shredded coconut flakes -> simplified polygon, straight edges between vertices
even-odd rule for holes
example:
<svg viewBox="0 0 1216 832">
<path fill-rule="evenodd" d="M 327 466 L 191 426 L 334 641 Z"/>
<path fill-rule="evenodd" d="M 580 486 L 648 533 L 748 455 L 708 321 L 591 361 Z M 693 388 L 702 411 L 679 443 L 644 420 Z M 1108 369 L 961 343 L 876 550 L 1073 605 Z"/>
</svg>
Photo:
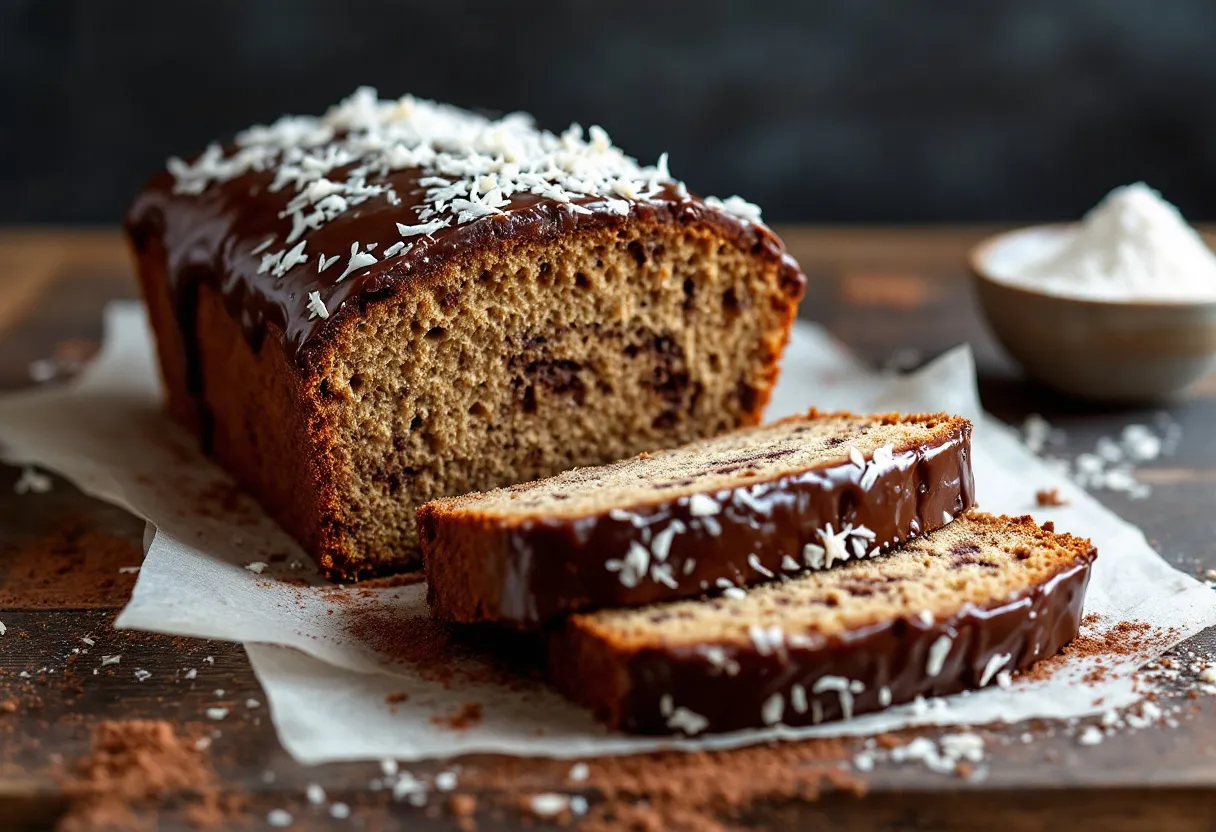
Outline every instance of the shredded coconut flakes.
<svg viewBox="0 0 1216 832">
<path fill-rule="evenodd" d="M 926 666 L 926 674 L 932 677 L 938 676 L 941 672 L 952 645 L 952 638 L 947 635 L 941 635 L 929 648 Z"/>
<path fill-rule="evenodd" d="M 29 466 L 23 468 L 19 477 L 14 486 L 15 493 L 19 495 L 30 493 L 40 494 L 50 492 L 53 482 L 51 478 Z"/>
<path fill-rule="evenodd" d="M 309 293 L 308 309 L 310 310 L 310 318 L 320 317 L 323 319 L 328 319 L 330 314 L 318 291 L 313 291 Z"/>
<path fill-rule="evenodd" d="M 272 171 L 268 192 L 289 194 L 280 218 L 291 221 L 282 249 L 270 251 L 276 236 L 261 241 L 252 252 L 263 257 L 258 272 L 280 276 L 305 261 L 306 236 L 369 200 L 381 199 L 394 206 L 402 204 L 388 177 L 395 171 L 417 167 L 423 196 L 420 206 L 396 224 L 402 238 L 433 234 L 440 229 L 502 214 L 516 194 L 529 194 L 565 205 L 571 212 L 589 213 L 584 201 L 617 215 L 629 215 L 633 204 L 652 200 L 670 185 L 679 199 L 689 198 L 687 188 L 670 176 L 666 153 L 652 166 L 644 167 L 615 147 L 603 128 L 573 125 L 559 135 L 536 128 L 529 116 L 517 112 L 495 120 L 451 106 L 407 96 L 394 100 L 379 100 L 375 90 L 364 86 L 320 117 L 286 116 L 270 125 L 256 125 L 238 134 L 231 149 L 212 144 L 192 162 L 172 157 L 166 165 L 174 180 L 174 193 L 193 196 L 252 171 Z M 707 196 L 705 205 L 747 223 L 761 224 L 760 208 L 736 195 L 723 200 Z M 377 261 L 367 251 L 354 251 L 340 279 Z M 322 253 L 317 261 L 318 272 L 324 272 L 335 260 Z"/>
</svg>

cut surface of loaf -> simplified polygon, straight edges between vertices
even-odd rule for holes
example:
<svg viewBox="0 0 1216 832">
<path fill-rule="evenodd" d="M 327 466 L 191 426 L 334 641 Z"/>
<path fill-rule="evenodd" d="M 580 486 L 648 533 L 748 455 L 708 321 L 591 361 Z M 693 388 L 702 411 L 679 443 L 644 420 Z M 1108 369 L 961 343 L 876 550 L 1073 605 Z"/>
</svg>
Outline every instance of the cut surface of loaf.
<svg viewBox="0 0 1216 832">
<path fill-rule="evenodd" d="M 128 214 L 127 226 L 154 329 L 172 415 L 198 432 L 205 447 L 318 559 L 330 577 L 345 579 L 399 570 L 418 563 L 415 509 L 429 499 L 518 482 L 676 444 L 759 421 L 806 280 L 779 241 L 743 200 L 699 199 L 668 175 L 665 164 L 641 167 L 597 132 L 546 133 L 518 115 L 496 120 L 414 98 L 383 102 L 364 89 L 319 118 L 292 118 L 252 130 L 189 161 L 174 160 L 147 185 Z"/>
<path fill-rule="evenodd" d="M 1059 650 L 1077 634 L 1090 567 L 1097 554 L 1091 542 L 1036 525 L 1031 517 L 997 517 L 972 511 L 948 525 L 877 558 L 756 587 L 741 598 L 724 597 L 574 615 L 550 638 L 550 676 L 566 694 L 592 708 L 600 719 L 615 728 L 642 734 L 721 732 L 780 724 L 807 725 L 877 710 L 889 705 L 988 685 L 1001 673 L 1024 669 Z"/>
<path fill-rule="evenodd" d="M 545 480 L 428 503 L 418 513 L 433 615 L 457 622 L 497 621 L 521 628 L 537 627 L 551 618 L 577 610 L 640 605 L 758 583 L 801 570 L 828 568 L 841 561 L 871 556 L 949 521 L 973 504 L 969 421 L 944 414 L 862 416 L 811 411 L 807 414 L 599 467 L 571 470 Z"/>
</svg>

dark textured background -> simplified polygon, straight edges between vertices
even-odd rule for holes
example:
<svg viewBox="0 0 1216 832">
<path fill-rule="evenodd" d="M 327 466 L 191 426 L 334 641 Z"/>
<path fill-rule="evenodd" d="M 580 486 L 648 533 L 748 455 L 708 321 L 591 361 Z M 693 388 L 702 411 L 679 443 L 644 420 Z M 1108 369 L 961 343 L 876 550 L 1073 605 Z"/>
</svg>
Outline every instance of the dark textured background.
<svg viewBox="0 0 1216 832">
<path fill-rule="evenodd" d="M 1216 218 L 1216 1 L 1031 0 L 997 4 L 971 0 L 650 2 L 405 2 L 273 0 L 186 2 L 74 0 L 0 0 L 0 222 L 114 222 L 140 181 L 172 153 L 181 153 L 283 112 L 318 112 L 362 83 L 376 85 L 385 96 L 411 92 L 480 108 L 531 110 L 546 126 L 600 122 L 620 145 L 647 162 L 668 149 L 673 172 L 701 192 L 742 195 L 763 205 L 770 221 L 916 221 L 1049 219 L 1077 215 L 1113 186 L 1143 177 L 1195 218 Z"/>
</svg>

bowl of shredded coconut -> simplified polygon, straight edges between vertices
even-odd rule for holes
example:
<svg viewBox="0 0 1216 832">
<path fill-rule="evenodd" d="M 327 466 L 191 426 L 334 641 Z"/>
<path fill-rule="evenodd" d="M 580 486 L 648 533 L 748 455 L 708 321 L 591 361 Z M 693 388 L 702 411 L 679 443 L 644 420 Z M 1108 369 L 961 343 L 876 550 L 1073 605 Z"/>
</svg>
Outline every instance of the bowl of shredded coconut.
<svg viewBox="0 0 1216 832">
<path fill-rule="evenodd" d="M 1115 189 L 1079 223 L 1030 227 L 1002 234 L 984 241 L 972 251 L 970 261 L 980 304 L 997 338 L 1030 375 L 1057 390 L 1092 399 L 1118 401 L 1147 401 L 1175 395 L 1216 368 L 1216 253 L 1175 207 L 1142 182 Z"/>
</svg>

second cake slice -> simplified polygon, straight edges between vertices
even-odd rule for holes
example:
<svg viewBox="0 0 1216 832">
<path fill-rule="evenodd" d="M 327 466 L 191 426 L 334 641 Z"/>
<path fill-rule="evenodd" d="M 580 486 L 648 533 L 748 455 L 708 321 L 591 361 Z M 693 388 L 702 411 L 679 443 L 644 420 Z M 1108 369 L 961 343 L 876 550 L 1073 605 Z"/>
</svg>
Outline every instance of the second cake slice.
<svg viewBox="0 0 1216 832">
<path fill-rule="evenodd" d="M 879 710 L 891 705 L 983 687 L 1055 653 L 1078 634 L 1089 573 L 1097 554 L 1092 542 L 1037 525 L 1030 516 L 1010 519 L 970 511 L 956 521 L 876 559 L 757 588 L 740 598 L 719 598 L 574 615 L 555 631 L 550 644 L 550 674 L 554 684 L 613 728 L 644 734 L 723 732 L 780 725 L 805 726 Z"/>
<path fill-rule="evenodd" d="M 572 470 L 552 478 L 486 493 L 434 501 L 419 509 L 419 531 L 425 557 L 429 599 L 434 616 L 456 622 L 496 621 L 530 629 L 564 613 L 606 607 L 629 607 L 720 591 L 730 594 L 744 586 L 807 569 L 824 569 L 842 561 L 868 557 L 948 522 L 973 504 L 969 421 L 943 414 L 862 416 L 812 413 L 604 466 Z"/>
</svg>

